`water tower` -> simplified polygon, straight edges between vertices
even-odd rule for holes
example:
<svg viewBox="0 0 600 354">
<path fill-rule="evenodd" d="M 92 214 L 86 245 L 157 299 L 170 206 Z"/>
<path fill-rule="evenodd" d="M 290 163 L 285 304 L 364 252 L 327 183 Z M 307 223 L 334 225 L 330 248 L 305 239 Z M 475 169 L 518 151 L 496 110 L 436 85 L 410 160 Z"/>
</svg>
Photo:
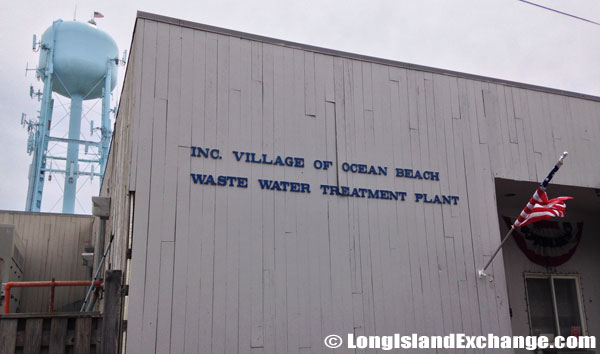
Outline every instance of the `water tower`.
<svg viewBox="0 0 600 354">
<path fill-rule="evenodd" d="M 39 62 L 36 72 L 37 79 L 43 82 L 43 91 L 35 93 L 32 86 L 29 93 L 32 97 L 36 94 L 41 103 L 39 118 L 37 122 L 22 120 L 30 132 L 28 150 L 33 157 L 29 172 L 29 183 L 26 206 L 26 211 L 40 211 L 45 177 L 51 173 L 60 173 L 65 175 L 63 194 L 63 213 L 74 213 L 78 176 L 103 176 L 109 149 L 111 134 L 110 117 L 110 94 L 116 85 L 117 73 L 117 65 L 121 62 L 118 57 L 118 49 L 116 43 L 108 34 L 89 23 L 57 20 L 43 34 L 40 41 L 33 40 L 33 51 L 40 51 Z M 101 141 L 91 141 L 81 139 L 82 101 L 102 98 L 101 129 Z M 71 99 L 69 118 L 68 139 L 51 135 L 54 102 L 52 92 Z M 67 144 L 66 156 L 48 155 L 48 142 L 54 142 Z M 79 160 L 80 146 L 97 150 L 97 157 L 93 159 Z M 82 160 L 93 165 L 90 171 L 79 171 L 79 164 Z M 64 168 L 54 169 L 48 163 L 53 160 L 59 161 Z M 99 174 L 92 168 L 95 164 L 99 165 Z"/>
</svg>

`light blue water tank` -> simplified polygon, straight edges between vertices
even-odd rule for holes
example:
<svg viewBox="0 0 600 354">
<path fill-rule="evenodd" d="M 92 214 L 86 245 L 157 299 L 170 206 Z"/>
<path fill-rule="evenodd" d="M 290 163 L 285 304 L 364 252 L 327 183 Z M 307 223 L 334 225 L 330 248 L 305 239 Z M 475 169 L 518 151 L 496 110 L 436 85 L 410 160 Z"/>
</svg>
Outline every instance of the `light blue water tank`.
<svg viewBox="0 0 600 354">
<path fill-rule="evenodd" d="M 76 95 L 83 96 L 84 100 L 101 98 L 102 93 L 104 77 L 109 59 L 114 59 L 118 58 L 118 49 L 115 41 L 105 32 L 87 23 L 71 21 L 58 21 L 43 33 L 41 41 L 43 46 L 50 47 L 54 46 L 54 73 L 52 77 L 53 83 L 52 87 L 54 92 L 69 98 Z M 111 81 L 111 90 L 115 88 L 117 75 L 116 62 L 112 60 Z M 48 50 L 41 50 L 40 54 L 39 69 L 44 68 Z M 37 73 L 44 79 L 42 70 Z"/>
</svg>

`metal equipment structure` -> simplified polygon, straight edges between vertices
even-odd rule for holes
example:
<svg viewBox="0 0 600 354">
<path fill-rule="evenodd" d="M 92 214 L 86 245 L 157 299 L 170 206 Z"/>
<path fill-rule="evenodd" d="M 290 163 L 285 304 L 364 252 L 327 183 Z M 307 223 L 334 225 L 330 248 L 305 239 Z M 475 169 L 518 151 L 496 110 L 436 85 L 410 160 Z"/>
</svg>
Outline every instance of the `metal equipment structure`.
<svg viewBox="0 0 600 354">
<path fill-rule="evenodd" d="M 12 305 L 15 309 L 19 307 L 20 299 L 20 291 L 16 291 L 11 294 L 10 291 L 6 291 L 5 283 L 22 281 L 25 269 L 24 265 L 25 245 L 23 241 L 19 236 L 14 225 L 4 224 L 0 224 L 0 283 L 1 287 L 0 294 L 0 300 L 1 298 L 4 306 L 8 306 Z"/>
<path fill-rule="evenodd" d="M 27 120 L 22 115 L 21 124 L 27 127 L 29 134 L 28 151 L 33 157 L 29 172 L 29 181 L 26 205 L 26 211 L 40 212 L 45 178 L 52 173 L 65 174 L 62 213 L 74 213 L 78 176 L 102 177 L 105 169 L 112 132 L 109 113 L 116 111 L 110 108 L 110 94 L 116 85 L 117 77 L 117 65 L 125 63 L 126 51 L 120 60 L 118 56 L 118 49 L 114 40 L 105 32 L 88 23 L 57 20 L 44 32 L 39 42 L 33 37 L 33 51 L 40 51 L 38 68 L 34 69 L 38 80 L 43 81 L 43 91 L 34 92 L 33 85 L 30 89 L 30 97 L 36 96 L 41 103 L 38 121 Z M 100 141 L 81 139 L 82 101 L 101 98 L 102 102 Z M 52 96 L 53 92 L 71 99 L 68 137 L 51 136 L 54 101 Z M 48 142 L 67 144 L 66 156 L 49 155 Z M 94 157 L 90 159 L 80 159 L 79 154 L 82 145 L 87 155 L 89 148 L 95 149 Z M 79 162 L 90 163 L 90 171 L 80 170 Z M 59 168 L 52 167 L 51 161 L 56 161 L 60 164 Z M 89 124 L 91 133 L 94 129 L 93 121 Z M 95 171 L 94 165 L 99 165 L 99 172 Z"/>
</svg>

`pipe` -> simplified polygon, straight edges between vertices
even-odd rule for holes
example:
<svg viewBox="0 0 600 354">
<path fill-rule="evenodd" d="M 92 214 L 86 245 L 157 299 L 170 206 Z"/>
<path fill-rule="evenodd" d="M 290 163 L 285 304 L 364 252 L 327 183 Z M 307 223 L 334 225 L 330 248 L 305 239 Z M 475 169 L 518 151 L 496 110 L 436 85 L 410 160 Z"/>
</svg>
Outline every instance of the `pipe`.
<svg viewBox="0 0 600 354">
<path fill-rule="evenodd" d="M 111 247 L 112 243 L 114 239 L 114 233 L 110 238 L 109 244 L 106 249 L 101 260 L 99 265 L 93 278 L 94 284 L 99 275 L 107 255 Z M 92 285 L 88 289 L 88 290 L 84 299 L 84 301 L 80 310 L 80 312 L 89 311 L 90 311 L 91 307 L 89 303 L 88 305 L 88 300 L 91 294 L 92 289 Z"/>
<path fill-rule="evenodd" d="M 102 256 L 99 251 L 104 249 L 106 228 L 106 219 L 101 217 L 99 226 L 97 244 L 96 248 L 99 252 L 95 252 L 95 261 L 94 263 L 95 269 L 99 269 L 102 265 L 101 261 L 103 257 L 103 253 Z"/>
<path fill-rule="evenodd" d="M 52 278 L 52 283 L 50 287 L 51 291 L 50 298 L 49 312 L 53 313 L 54 309 L 55 289 L 56 285 L 55 284 L 55 278 Z"/>
<path fill-rule="evenodd" d="M 51 287 L 53 286 L 58 287 L 81 286 L 90 286 L 93 282 L 90 280 L 85 280 L 83 281 L 40 281 L 18 282 L 9 282 L 5 283 L 5 295 L 4 310 L 4 314 L 8 314 L 10 310 L 10 293 L 12 288 L 18 288 L 41 287 Z M 97 288 L 101 286 L 102 281 L 96 281 L 93 286 Z"/>
</svg>

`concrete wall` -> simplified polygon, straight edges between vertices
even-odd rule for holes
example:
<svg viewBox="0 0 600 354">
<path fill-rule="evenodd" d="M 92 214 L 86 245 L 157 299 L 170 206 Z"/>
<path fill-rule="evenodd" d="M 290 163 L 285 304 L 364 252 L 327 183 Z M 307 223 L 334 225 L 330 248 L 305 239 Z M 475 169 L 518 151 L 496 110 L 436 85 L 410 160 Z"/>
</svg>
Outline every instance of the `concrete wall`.
<svg viewBox="0 0 600 354">
<path fill-rule="evenodd" d="M 10 211 L 0 211 L 0 224 L 12 224 L 25 244 L 26 250 L 24 256 L 25 260 L 24 281 L 37 281 L 52 280 L 53 276 L 57 280 L 89 280 L 89 270 L 83 263 L 81 256 L 85 245 L 91 243 L 92 224 L 93 220 L 92 216 L 45 213 L 34 213 Z M 21 312 L 48 312 L 50 288 L 28 288 L 21 291 Z M 57 288 L 55 295 L 55 310 L 59 310 L 65 306 L 84 298 L 86 289 L 82 287 L 69 287 L 67 288 Z"/>
<path fill-rule="evenodd" d="M 137 20 L 113 144 L 103 194 L 114 196 L 123 209 L 130 191 L 135 194 L 127 349 L 129 353 L 308 353 L 323 353 L 325 335 L 413 333 L 439 335 L 453 332 L 511 334 L 511 328 L 502 258 L 493 264 L 494 282 L 478 280 L 475 273 L 500 242 L 494 184 L 494 177 L 533 181 L 543 179 L 561 152 L 568 149 L 574 168 L 555 177 L 559 183 L 592 187 L 600 185 L 598 159 L 590 159 L 600 148 L 600 105 L 597 100 L 503 82 L 296 45 L 143 13 Z M 323 195 L 320 185 L 346 186 L 406 192 L 406 201 Z M 303 168 L 237 162 L 232 150 L 306 158 Z M 194 185 L 190 173 L 248 177 L 249 188 Z M 310 183 L 311 194 L 261 190 L 258 178 Z M 343 172 L 343 162 L 371 164 L 390 168 L 387 177 Z M 439 172 L 439 182 L 394 177 L 395 167 Z M 440 205 L 415 202 L 415 193 L 459 196 L 458 205 Z M 112 216 L 115 235 L 121 246 L 127 242 L 129 213 L 121 212 Z M 221 159 L 191 157 L 191 146 L 219 149 Z M 314 159 L 332 161 L 333 167 L 326 171 L 313 168 Z M 122 247 L 115 257 L 122 259 Z"/>
</svg>

